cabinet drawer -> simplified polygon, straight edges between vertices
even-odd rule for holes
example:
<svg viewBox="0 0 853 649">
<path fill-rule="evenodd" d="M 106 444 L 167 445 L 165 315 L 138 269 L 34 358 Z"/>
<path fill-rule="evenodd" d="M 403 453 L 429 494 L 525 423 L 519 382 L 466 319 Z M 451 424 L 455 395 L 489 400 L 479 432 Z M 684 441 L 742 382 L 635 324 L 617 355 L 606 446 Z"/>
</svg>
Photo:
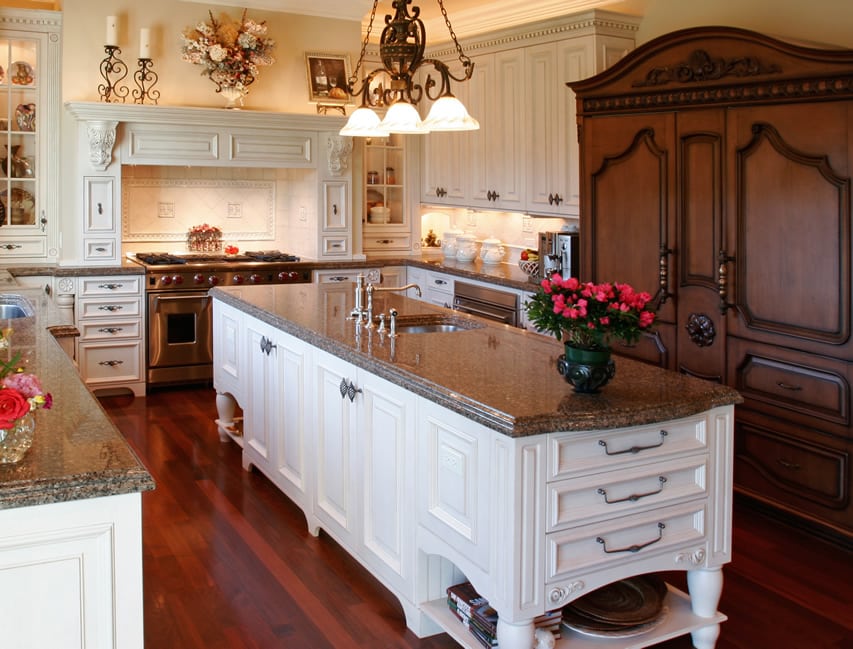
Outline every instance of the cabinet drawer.
<svg viewBox="0 0 853 649">
<path fill-rule="evenodd" d="M 363 243 L 365 249 L 377 250 L 382 250 L 409 251 L 411 244 L 411 236 L 394 233 L 371 232 L 364 234 Z"/>
<path fill-rule="evenodd" d="M 648 557 L 664 553 L 671 553 L 673 549 L 689 545 L 693 548 L 699 543 L 704 542 L 707 517 L 704 501 L 652 510 L 635 516 L 627 516 L 546 535 L 547 568 L 546 583 L 586 571 L 591 568 L 608 564 L 615 566 L 628 562 L 634 563 Z"/>
<path fill-rule="evenodd" d="M 91 296 L 122 295 L 141 295 L 143 279 L 143 275 L 123 275 L 117 276 L 81 277 L 79 281 L 80 291 L 80 296 L 84 297 Z"/>
<path fill-rule="evenodd" d="M 116 257 L 115 253 L 116 247 L 116 241 L 113 239 L 107 239 L 103 240 L 97 239 L 84 239 L 84 259 L 88 261 L 95 261 L 114 260 Z"/>
<path fill-rule="evenodd" d="M 737 488 L 765 501 L 769 500 L 800 512 L 845 522 L 853 530 L 853 513 L 850 509 L 851 476 L 850 465 L 850 443 L 838 449 L 804 436 L 792 436 L 781 426 L 768 427 L 772 422 L 739 410 L 735 430 L 734 477 Z"/>
<path fill-rule="evenodd" d="M 46 243 L 43 237 L 35 238 L 23 238 L 15 239 L 3 238 L 0 242 L 0 261 L 8 258 L 29 257 L 37 256 L 42 257 L 46 255 Z"/>
<path fill-rule="evenodd" d="M 672 421 L 641 427 L 589 433 L 569 433 L 552 435 L 549 440 L 550 448 L 549 481 L 579 474 L 595 472 L 655 461 L 677 454 L 687 454 L 707 451 L 707 423 L 704 417 Z"/>
<path fill-rule="evenodd" d="M 78 299 L 77 316 L 78 320 L 90 318 L 108 319 L 113 320 L 117 317 L 124 318 L 142 315 L 142 298 L 117 295 L 108 299 Z"/>
<path fill-rule="evenodd" d="M 349 250 L 348 239 L 346 236 L 322 236 L 322 253 L 324 256 L 347 255 Z"/>
<path fill-rule="evenodd" d="M 849 435 L 850 417 L 850 384 L 853 377 L 849 363 L 739 339 L 730 339 L 729 344 L 730 369 L 729 383 L 741 393 L 750 407 L 782 418 L 795 420 L 807 426 L 815 426 L 843 435 Z"/>
<path fill-rule="evenodd" d="M 134 320 L 122 320 L 106 322 L 88 321 L 79 322 L 78 328 L 80 332 L 80 336 L 79 340 L 82 342 L 98 340 L 135 339 L 141 338 L 141 320 L 137 318 Z"/>
<path fill-rule="evenodd" d="M 552 483 L 548 487 L 548 499 L 549 507 L 548 532 L 599 520 L 627 514 L 707 496 L 707 455 L 700 454 L 688 457 L 653 463 L 615 472 L 608 472 Z"/>
<path fill-rule="evenodd" d="M 124 343 L 79 343 L 79 364 L 83 375 L 88 384 L 136 381 L 142 380 L 142 342 L 138 340 L 133 342 Z"/>
</svg>

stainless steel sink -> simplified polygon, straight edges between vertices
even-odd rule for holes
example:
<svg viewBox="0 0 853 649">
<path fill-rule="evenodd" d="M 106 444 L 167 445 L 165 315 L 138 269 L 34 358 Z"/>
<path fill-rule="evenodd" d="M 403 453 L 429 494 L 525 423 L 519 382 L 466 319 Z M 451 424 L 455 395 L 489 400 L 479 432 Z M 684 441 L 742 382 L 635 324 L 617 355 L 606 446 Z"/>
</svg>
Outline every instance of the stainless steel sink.
<svg viewBox="0 0 853 649">
<path fill-rule="evenodd" d="M 481 328 L 485 325 L 472 319 L 442 314 L 419 314 L 421 315 L 397 316 L 396 330 L 397 334 L 414 334 L 458 332 Z"/>
<path fill-rule="evenodd" d="M 32 305 L 23 296 L 15 294 L 0 294 L 0 319 L 13 319 L 27 317 L 32 317 L 34 313 Z"/>
</svg>

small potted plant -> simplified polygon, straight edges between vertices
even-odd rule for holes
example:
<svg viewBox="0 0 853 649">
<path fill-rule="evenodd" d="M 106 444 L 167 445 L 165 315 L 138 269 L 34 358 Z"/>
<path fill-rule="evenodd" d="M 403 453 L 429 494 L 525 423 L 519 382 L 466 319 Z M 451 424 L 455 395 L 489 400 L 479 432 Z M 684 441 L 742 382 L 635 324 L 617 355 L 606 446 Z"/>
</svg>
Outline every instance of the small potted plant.
<svg viewBox="0 0 853 649">
<path fill-rule="evenodd" d="M 541 281 L 539 289 L 525 306 L 529 319 L 539 330 L 550 333 L 565 344 L 565 354 L 558 362 L 558 370 L 577 392 L 596 392 L 615 375 L 615 365 L 610 356 L 613 342 L 633 344 L 655 324 L 655 311 L 649 293 L 636 291 L 630 284 L 581 282 L 576 277 L 565 278 L 556 273 Z"/>
</svg>

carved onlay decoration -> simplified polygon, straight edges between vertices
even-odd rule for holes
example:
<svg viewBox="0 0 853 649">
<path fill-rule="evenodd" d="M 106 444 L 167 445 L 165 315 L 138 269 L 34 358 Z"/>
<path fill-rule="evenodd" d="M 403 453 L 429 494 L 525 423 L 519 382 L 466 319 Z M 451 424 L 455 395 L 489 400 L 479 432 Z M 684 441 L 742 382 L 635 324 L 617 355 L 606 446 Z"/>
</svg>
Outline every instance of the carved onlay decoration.
<svg viewBox="0 0 853 649">
<path fill-rule="evenodd" d="M 713 58 L 704 50 L 697 50 L 688 56 L 688 60 L 673 66 L 656 67 L 649 71 L 644 79 L 633 83 L 634 87 L 658 86 L 673 82 L 684 83 L 695 83 L 718 80 L 729 76 L 744 77 L 780 73 L 781 69 L 778 65 L 772 64 L 765 66 L 757 59 L 753 57 L 740 57 L 728 59 L 723 57 Z"/>
<path fill-rule="evenodd" d="M 675 555 L 675 563 L 689 563 L 693 565 L 700 565 L 704 564 L 706 557 L 706 552 L 704 547 L 700 547 L 690 551 L 682 552 Z"/>
<path fill-rule="evenodd" d="M 707 347 L 712 345 L 716 336 L 716 330 L 712 319 L 707 314 L 702 314 L 692 313 L 688 318 L 685 328 L 692 342 L 699 347 Z"/>
<path fill-rule="evenodd" d="M 87 132 L 89 143 L 89 162 L 95 170 L 104 171 L 108 167 L 112 160 L 112 151 L 115 144 L 117 121 L 101 121 L 93 120 L 87 122 Z"/>
<path fill-rule="evenodd" d="M 548 596 L 550 604 L 559 605 L 566 600 L 572 595 L 579 592 L 585 588 L 585 583 L 581 580 L 577 580 L 565 586 L 552 588 Z"/>
<path fill-rule="evenodd" d="M 74 292 L 74 279 L 69 277 L 63 277 L 58 280 L 57 285 L 59 292 L 63 294 L 72 293 Z"/>
<path fill-rule="evenodd" d="M 334 176 L 341 176 L 349 166 L 350 155 L 353 147 L 352 138 L 336 135 L 330 135 L 327 140 L 328 154 L 328 172 Z"/>
</svg>

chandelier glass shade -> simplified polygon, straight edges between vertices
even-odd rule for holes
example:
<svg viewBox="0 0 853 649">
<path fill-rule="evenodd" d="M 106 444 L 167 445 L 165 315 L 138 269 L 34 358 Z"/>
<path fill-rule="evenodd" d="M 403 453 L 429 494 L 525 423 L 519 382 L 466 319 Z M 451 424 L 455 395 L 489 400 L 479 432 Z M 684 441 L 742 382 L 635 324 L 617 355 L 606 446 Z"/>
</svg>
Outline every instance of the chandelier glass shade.
<svg viewBox="0 0 853 649">
<path fill-rule="evenodd" d="M 426 133 L 432 131 L 478 130 L 480 124 L 469 115 L 465 107 L 451 92 L 451 81 L 464 82 L 470 80 L 475 65 L 463 52 L 453 31 L 442 0 L 437 0 L 463 69 L 461 76 L 455 76 L 444 62 L 424 56 L 426 36 L 419 7 L 408 8 L 413 0 L 394 0 L 391 4 L 396 13 L 385 15 L 385 26 L 380 36 L 379 51 L 383 66 L 366 73 L 359 86 L 358 76 L 363 64 L 379 0 L 374 0 L 369 23 L 355 71 L 348 81 L 347 90 L 351 96 L 361 98 L 360 107 L 353 112 L 340 134 L 350 136 L 381 137 L 393 133 Z M 425 121 L 421 119 L 416 107 L 424 95 L 434 103 Z M 422 84 L 417 80 L 419 71 L 424 65 L 432 67 Z M 376 108 L 388 108 L 384 118 L 380 120 Z"/>
</svg>

